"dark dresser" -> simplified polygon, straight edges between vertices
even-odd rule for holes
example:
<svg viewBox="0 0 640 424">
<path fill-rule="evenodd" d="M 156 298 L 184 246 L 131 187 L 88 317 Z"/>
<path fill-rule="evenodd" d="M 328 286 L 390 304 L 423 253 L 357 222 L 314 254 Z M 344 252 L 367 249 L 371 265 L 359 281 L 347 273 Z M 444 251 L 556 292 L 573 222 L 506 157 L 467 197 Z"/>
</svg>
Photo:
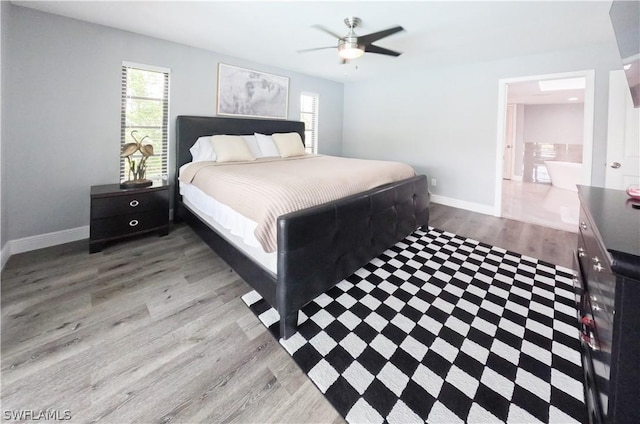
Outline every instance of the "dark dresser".
<svg viewBox="0 0 640 424">
<path fill-rule="evenodd" d="M 101 251 L 106 241 L 112 241 L 135 235 L 156 231 L 161 235 L 167 235 L 169 230 L 169 185 L 165 180 L 149 187 L 134 189 L 120 189 L 119 184 L 112 184 L 92 186 L 90 191 L 91 205 L 90 238 L 90 254 Z"/>
<path fill-rule="evenodd" d="M 632 207 L 633 202 L 624 191 L 582 186 L 577 186 L 581 207 L 578 243 L 575 257 L 578 274 L 574 281 L 578 294 L 577 299 L 583 351 L 583 364 L 585 375 L 585 393 L 590 422 L 619 423 L 640 423 L 640 210 Z"/>
</svg>

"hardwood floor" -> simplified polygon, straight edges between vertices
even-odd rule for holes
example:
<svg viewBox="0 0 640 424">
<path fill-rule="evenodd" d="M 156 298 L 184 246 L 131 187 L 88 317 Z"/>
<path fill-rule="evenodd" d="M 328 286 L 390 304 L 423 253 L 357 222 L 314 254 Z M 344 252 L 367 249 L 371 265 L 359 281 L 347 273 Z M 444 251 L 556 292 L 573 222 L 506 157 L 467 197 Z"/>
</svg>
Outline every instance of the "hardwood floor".
<svg viewBox="0 0 640 424">
<path fill-rule="evenodd" d="M 569 232 L 513 220 L 481 214 L 437 204 L 432 204 L 430 219 L 430 225 L 440 229 L 529 256 L 568 268 L 573 268 L 573 253 L 577 244 L 577 233 Z"/>
<path fill-rule="evenodd" d="M 69 411 L 72 422 L 344 422 L 341 418 L 239 298 L 251 289 L 186 226 L 177 224 L 166 238 L 150 236 L 106 246 L 103 252 L 89 255 L 87 240 L 12 256 L 2 273 L 1 291 L 2 337 L 1 345 L 2 411 L 4 417 L 8 411 Z M 571 267 L 571 253 L 576 243 L 575 234 L 478 214 L 433 204 L 431 224 L 435 227 L 567 267 Z"/>
</svg>

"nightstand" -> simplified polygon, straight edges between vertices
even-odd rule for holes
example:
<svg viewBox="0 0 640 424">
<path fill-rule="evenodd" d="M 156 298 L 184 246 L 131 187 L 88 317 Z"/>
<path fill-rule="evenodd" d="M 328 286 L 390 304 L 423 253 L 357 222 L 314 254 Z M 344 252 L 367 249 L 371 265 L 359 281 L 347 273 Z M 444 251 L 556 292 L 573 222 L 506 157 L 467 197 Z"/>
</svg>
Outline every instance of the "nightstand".
<svg viewBox="0 0 640 424">
<path fill-rule="evenodd" d="M 90 193 L 91 202 L 90 241 L 90 253 L 100 252 L 104 246 L 105 242 L 117 240 L 135 235 L 156 231 L 162 236 L 167 235 L 169 231 L 169 184 L 165 181 L 160 181 L 149 187 L 133 189 L 121 189 L 119 184 L 112 184 L 92 186 Z"/>
</svg>

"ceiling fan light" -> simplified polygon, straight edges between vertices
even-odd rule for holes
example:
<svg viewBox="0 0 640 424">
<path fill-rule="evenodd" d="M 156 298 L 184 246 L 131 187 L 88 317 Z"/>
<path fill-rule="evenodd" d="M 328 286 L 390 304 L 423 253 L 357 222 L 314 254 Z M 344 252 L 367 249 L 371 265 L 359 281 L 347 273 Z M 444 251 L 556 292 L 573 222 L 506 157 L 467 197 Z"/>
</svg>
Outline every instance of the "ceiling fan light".
<svg viewBox="0 0 640 424">
<path fill-rule="evenodd" d="M 347 42 L 339 44 L 338 49 L 338 53 L 341 58 L 346 59 L 354 59 L 360 57 L 365 54 L 364 47 L 354 43 L 345 43 Z"/>
</svg>

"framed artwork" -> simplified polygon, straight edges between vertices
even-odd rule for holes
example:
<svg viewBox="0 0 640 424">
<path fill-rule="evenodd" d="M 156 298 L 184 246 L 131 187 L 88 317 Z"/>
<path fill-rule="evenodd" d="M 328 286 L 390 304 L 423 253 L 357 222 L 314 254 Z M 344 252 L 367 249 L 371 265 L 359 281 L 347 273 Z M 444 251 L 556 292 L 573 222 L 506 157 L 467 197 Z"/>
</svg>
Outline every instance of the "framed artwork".
<svg viewBox="0 0 640 424">
<path fill-rule="evenodd" d="M 217 115 L 253 117 L 280 119 L 287 119 L 289 78 L 262 72 L 219 63 L 218 67 L 217 108 Z"/>
</svg>

